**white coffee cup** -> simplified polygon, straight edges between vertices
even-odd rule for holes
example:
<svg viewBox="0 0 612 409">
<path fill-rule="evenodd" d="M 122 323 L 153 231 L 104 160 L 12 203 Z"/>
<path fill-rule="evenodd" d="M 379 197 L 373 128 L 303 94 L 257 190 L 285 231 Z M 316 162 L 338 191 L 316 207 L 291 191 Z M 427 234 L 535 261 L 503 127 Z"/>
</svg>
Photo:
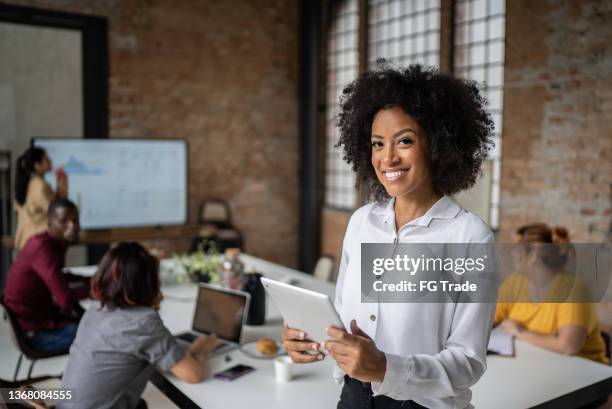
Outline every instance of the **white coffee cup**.
<svg viewBox="0 0 612 409">
<path fill-rule="evenodd" d="M 276 358 L 274 362 L 275 368 L 275 374 L 277 382 L 289 382 L 292 378 L 292 372 L 294 363 L 289 356 L 281 356 Z"/>
</svg>

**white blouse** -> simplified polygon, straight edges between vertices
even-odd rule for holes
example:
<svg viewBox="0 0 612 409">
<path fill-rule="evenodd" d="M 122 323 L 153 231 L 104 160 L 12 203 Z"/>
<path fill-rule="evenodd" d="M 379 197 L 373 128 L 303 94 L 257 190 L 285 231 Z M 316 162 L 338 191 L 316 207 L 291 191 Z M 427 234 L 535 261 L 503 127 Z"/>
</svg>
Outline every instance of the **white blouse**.
<svg viewBox="0 0 612 409">
<path fill-rule="evenodd" d="M 477 216 L 463 209 L 451 197 L 442 197 L 422 216 L 403 226 L 397 233 L 395 227 L 394 198 L 386 204 L 370 203 L 360 208 L 352 215 L 345 234 L 339 275 L 336 288 L 335 305 L 346 328 L 350 328 L 350 320 L 356 319 L 358 326 L 374 340 L 379 350 L 385 352 L 387 363 L 384 382 L 372 384 L 374 395 L 385 395 L 397 400 L 412 400 L 428 408 L 470 408 L 471 395 L 470 386 L 477 382 L 486 369 L 486 350 L 496 304 L 457 303 L 361 303 L 361 243 L 393 243 L 396 239 L 401 243 L 493 243 L 493 235 L 487 225 Z M 334 378 L 341 384 L 344 374 L 337 365 L 334 370 Z"/>
</svg>

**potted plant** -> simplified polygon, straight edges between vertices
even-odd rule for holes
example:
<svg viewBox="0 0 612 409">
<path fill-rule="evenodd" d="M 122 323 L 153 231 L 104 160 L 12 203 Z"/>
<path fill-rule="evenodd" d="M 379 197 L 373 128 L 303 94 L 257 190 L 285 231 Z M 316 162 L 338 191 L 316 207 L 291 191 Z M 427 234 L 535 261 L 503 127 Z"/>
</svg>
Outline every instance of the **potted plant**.
<svg viewBox="0 0 612 409">
<path fill-rule="evenodd" d="M 204 240 L 198 247 L 196 251 L 190 254 L 177 255 L 173 256 L 173 260 L 181 267 L 182 267 L 193 282 L 199 282 L 217 284 L 221 284 L 221 257 L 214 243 L 208 243 Z"/>
</svg>

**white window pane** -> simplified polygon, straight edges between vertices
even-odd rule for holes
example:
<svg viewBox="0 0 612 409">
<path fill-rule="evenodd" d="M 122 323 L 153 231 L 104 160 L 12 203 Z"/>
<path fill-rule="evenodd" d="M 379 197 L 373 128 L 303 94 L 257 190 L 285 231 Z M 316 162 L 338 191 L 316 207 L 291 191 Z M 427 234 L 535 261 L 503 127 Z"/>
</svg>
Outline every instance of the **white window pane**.
<svg viewBox="0 0 612 409">
<path fill-rule="evenodd" d="M 378 35 L 378 40 L 382 41 L 386 39 L 388 35 L 387 34 L 388 30 L 387 29 L 387 25 L 383 23 L 377 25 Z"/>
<path fill-rule="evenodd" d="M 411 38 L 408 38 L 403 41 L 402 42 L 403 49 L 402 54 L 404 55 L 408 55 L 412 54 L 413 50 L 414 43 Z"/>
<path fill-rule="evenodd" d="M 404 36 L 405 35 L 410 32 L 409 31 L 410 19 L 405 16 L 404 16 L 400 18 L 400 35 Z"/>
<path fill-rule="evenodd" d="M 483 68 L 476 68 L 474 69 L 470 69 L 469 73 L 469 77 L 474 80 L 480 85 L 482 84 L 485 78 L 484 77 L 485 72 Z"/>
<path fill-rule="evenodd" d="M 388 44 L 386 43 L 381 43 L 379 46 L 379 52 L 378 56 L 382 58 L 386 58 L 388 55 Z"/>
<path fill-rule="evenodd" d="M 416 32 L 418 33 L 422 33 L 425 29 L 425 19 L 423 15 L 420 15 L 416 16 Z"/>
<path fill-rule="evenodd" d="M 378 21 L 380 17 L 379 14 L 379 6 L 375 5 L 371 3 L 373 2 L 369 1 L 368 14 L 368 20 L 370 23 L 374 23 Z"/>
<path fill-rule="evenodd" d="M 398 38 L 400 35 L 400 24 L 399 19 L 396 19 L 391 22 L 391 37 L 394 38 Z"/>
<path fill-rule="evenodd" d="M 426 7 L 425 0 L 417 0 L 416 3 L 416 11 L 421 11 L 426 9 Z"/>
<path fill-rule="evenodd" d="M 425 39 L 423 35 L 417 35 L 416 40 L 416 52 L 418 53 L 422 53 L 425 49 Z"/>
<path fill-rule="evenodd" d="M 505 21 L 504 17 L 496 17 L 489 20 L 489 32 L 488 39 L 504 38 L 505 32 Z"/>
<path fill-rule="evenodd" d="M 494 159 L 500 158 L 501 156 L 501 149 L 500 138 L 498 137 L 493 137 L 494 146 L 492 148 L 489 152 L 489 158 Z"/>
<path fill-rule="evenodd" d="M 430 54 L 427 58 L 427 65 L 433 66 L 437 66 L 438 65 L 437 56 L 436 54 Z"/>
<path fill-rule="evenodd" d="M 469 60 L 471 65 L 480 65 L 485 63 L 485 46 L 483 45 L 475 45 L 477 46 L 472 46 L 470 49 L 470 58 Z"/>
<path fill-rule="evenodd" d="M 476 0 L 471 3 L 472 8 L 471 13 L 472 11 L 472 16 L 471 14 L 472 19 L 476 19 L 485 17 L 486 15 L 486 0 Z"/>
<path fill-rule="evenodd" d="M 400 44 L 399 40 L 398 40 L 391 42 L 390 52 L 390 56 L 393 58 L 395 58 L 399 56 L 400 54 Z"/>
<path fill-rule="evenodd" d="M 440 43 L 439 36 L 439 32 L 437 31 L 430 34 L 428 40 L 428 49 L 434 51 L 440 50 L 439 49 Z"/>
<path fill-rule="evenodd" d="M 471 39 L 473 42 L 484 41 L 486 37 L 486 25 L 485 21 L 479 21 L 481 22 L 476 22 L 472 24 L 472 37 Z"/>
<path fill-rule="evenodd" d="M 466 1 L 462 1 L 457 3 L 456 8 L 456 20 L 459 21 L 465 21 L 469 20 L 469 3 Z"/>
<path fill-rule="evenodd" d="M 503 68 L 499 64 L 495 66 L 489 66 L 487 74 L 487 84 L 489 87 L 502 86 L 503 84 Z"/>
<path fill-rule="evenodd" d="M 384 36 L 385 29 L 384 25 L 380 24 L 375 26 L 376 38 L 377 41 L 379 41 L 383 40 Z"/>
<path fill-rule="evenodd" d="M 490 0 L 490 14 L 492 15 L 505 13 L 505 0 Z"/>
<path fill-rule="evenodd" d="M 350 21 L 349 26 L 348 28 L 351 30 L 356 30 L 358 29 L 357 24 L 358 19 L 357 21 L 356 15 L 352 15 L 349 21 Z"/>
<path fill-rule="evenodd" d="M 491 90 L 488 92 L 489 108 L 489 109 L 498 111 L 502 109 L 501 91 L 499 90 Z"/>
<path fill-rule="evenodd" d="M 376 26 L 371 24 L 369 24 L 367 28 L 367 33 L 368 37 L 367 39 L 368 43 L 371 43 L 375 41 L 377 33 L 376 32 Z"/>
<path fill-rule="evenodd" d="M 409 30 L 407 31 L 411 34 L 413 34 L 417 32 L 417 17 L 415 16 L 411 16 L 410 19 Z"/>
<path fill-rule="evenodd" d="M 501 132 L 502 128 L 502 116 L 500 112 L 494 112 L 496 113 L 491 113 L 491 116 L 494 123 L 495 128 L 495 132 Z"/>
<path fill-rule="evenodd" d="M 489 43 L 488 48 L 488 61 L 491 63 L 499 62 L 503 62 L 504 60 L 504 54 L 503 56 L 504 51 L 503 42 L 499 41 Z"/>
<path fill-rule="evenodd" d="M 428 27 L 430 30 L 433 29 L 438 29 L 440 24 L 440 16 L 438 10 L 436 10 L 428 12 Z"/>
<path fill-rule="evenodd" d="M 382 20 L 386 20 L 388 19 L 389 11 L 389 6 L 387 2 L 383 2 L 385 3 L 382 3 L 379 9 L 380 13 L 380 19 Z"/>
<path fill-rule="evenodd" d="M 401 15 L 401 9 L 400 11 L 401 2 L 400 0 L 396 0 L 392 2 L 391 7 L 391 16 L 393 17 L 397 17 Z"/>
</svg>

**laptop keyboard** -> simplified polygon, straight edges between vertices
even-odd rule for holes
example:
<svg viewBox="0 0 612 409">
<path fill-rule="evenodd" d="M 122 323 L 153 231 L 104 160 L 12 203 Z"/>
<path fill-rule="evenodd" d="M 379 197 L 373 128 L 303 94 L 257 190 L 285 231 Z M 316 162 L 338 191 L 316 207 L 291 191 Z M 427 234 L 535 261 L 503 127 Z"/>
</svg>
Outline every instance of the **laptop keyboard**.
<svg viewBox="0 0 612 409">
<path fill-rule="evenodd" d="M 191 333 L 184 333 L 177 335 L 176 338 L 180 339 L 189 343 L 191 343 L 197 339 L 197 337 L 195 334 Z"/>
<path fill-rule="evenodd" d="M 180 339 L 188 343 L 193 343 L 191 342 L 195 341 L 198 337 L 199 336 L 193 333 L 187 332 L 186 333 L 182 333 L 176 336 L 176 338 Z M 214 351 L 225 345 L 225 343 L 223 342 L 219 342 L 213 351 Z"/>
</svg>

